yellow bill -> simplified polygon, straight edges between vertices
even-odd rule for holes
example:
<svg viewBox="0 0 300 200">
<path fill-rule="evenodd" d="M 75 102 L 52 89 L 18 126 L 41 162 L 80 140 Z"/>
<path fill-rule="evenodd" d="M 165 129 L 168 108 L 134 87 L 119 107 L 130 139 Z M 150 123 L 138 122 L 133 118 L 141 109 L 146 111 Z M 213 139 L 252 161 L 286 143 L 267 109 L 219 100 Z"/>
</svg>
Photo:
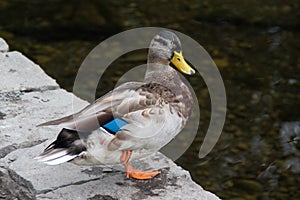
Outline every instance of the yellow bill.
<svg viewBox="0 0 300 200">
<path fill-rule="evenodd" d="M 195 70 L 186 62 L 183 56 L 181 50 L 179 53 L 175 51 L 174 50 L 174 54 L 171 60 L 171 63 L 180 71 L 186 74 L 191 75 L 195 74 Z"/>
</svg>

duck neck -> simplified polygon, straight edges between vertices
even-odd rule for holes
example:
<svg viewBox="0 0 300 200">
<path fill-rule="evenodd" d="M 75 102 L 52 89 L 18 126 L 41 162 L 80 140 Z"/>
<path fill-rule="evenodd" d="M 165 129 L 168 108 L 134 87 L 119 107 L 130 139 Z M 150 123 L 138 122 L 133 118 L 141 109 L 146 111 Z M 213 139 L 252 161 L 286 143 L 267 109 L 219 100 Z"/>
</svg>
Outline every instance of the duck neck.
<svg viewBox="0 0 300 200">
<path fill-rule="evenodd" d="M 162 85 L 174 91 L 177 91 L 178 86 L 180 86 L 182 82 L 176 70 L 169 66 L 169 61 L 168 61 L 164 63 L 160 62 L 153 63 L 149 62 L 147 64 L 147 69 L 145 77 L 145 82 L 148 83 L 157 83 Z"/>
</svg>

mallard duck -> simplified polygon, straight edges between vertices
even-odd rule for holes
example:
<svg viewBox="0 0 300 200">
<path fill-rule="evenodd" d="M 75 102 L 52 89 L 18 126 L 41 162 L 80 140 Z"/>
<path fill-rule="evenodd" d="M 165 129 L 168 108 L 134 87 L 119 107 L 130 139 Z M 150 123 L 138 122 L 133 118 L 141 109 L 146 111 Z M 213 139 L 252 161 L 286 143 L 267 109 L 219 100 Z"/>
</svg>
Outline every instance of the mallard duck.
<svg viewBox="0 0 300 200">
<path fill-rule="evenodd" d="M 63 118 L 51 121 L 39 125 L 37 126 L 60 125 L 63 127 L 56 140 L 47 147 L 37 158 L 39 160 L 47 164 L 52 165 L 60 164 L 66 162 L 71 162 L 80 165 L 103 165 L 122 164 L 125 166 L 127 178 L 143 179 L 150 179 L 160 173 L 159 171 L 140 171 L 133 168 L 130 161 L 141 158 L 156 152 L 171 141 L 184 127 L 191 113 L 193 105 L 193 99 L 191 93 L 180 77 L 176 70 L 172 66 L 185 74 L 192 75 L 196 71 L 188 65 L 182 54 L 180 39 L 172 32 L 164 30 L 155 35 L 151 41 L 148 54 L 147 69 L 145 76 L 144 82 L 129 82 L 121 85 L 103 96 L 77 113 Z"/>
</svg>

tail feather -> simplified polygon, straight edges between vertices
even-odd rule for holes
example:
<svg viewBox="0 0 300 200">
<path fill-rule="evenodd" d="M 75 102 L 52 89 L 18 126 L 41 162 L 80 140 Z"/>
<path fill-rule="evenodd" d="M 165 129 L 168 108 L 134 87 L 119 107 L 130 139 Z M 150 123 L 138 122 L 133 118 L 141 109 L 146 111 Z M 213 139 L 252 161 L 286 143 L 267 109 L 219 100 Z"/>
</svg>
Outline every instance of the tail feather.
<svg viewBox="0 0 300 200">
<path fill-rule="evenodd" d="M 46 148 L 43 153 L 36 157 L 35 159 L 47 164 L 51 165 L 55 165 L 70 161 L 79 156 L 86 151 L 86 147 L 84 145 L 81 141 L 77 132 L 73 130 L 63 129 L 62 129 L 57 138 L 57 139 Z"/>
<path fill-rule="evenodd" d="M 77 157 L 79 155 L 72 155 L 65 149 L 55 149 L 51 150 L 47 153 L 39 156 L 34 159 L 36 159 L 46 164 L 51 165 L 55 165 L 70 161 Z"/>
<path fill-rule="evenodd" d="M 63 156 L 57 159 L 46 161 L 44 161 L 45 164 L 52 165 L 56 165 L 70 161 L 77 157 L 77 155 L 72 155 L 74 156 L 70 155 L 67 155 Z"/>
<path fill-rule="evenodd" d="M 69 154 L 67 150 L 65 149 L 51 149 L 53 150 L 49 150 L 44 152 L 35 158 L 36 159 L 43 162 L 46 161 L 47 161 L 51 160 L 56 159 Z"/>
</svg>

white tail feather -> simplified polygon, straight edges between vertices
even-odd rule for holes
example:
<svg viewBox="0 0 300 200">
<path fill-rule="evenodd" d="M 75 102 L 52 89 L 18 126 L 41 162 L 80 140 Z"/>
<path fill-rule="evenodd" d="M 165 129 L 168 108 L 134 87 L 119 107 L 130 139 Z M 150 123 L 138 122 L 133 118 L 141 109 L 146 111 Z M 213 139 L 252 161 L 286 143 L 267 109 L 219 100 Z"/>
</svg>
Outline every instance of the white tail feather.
<svg viewBox="0 0 300 200">
<path fill-rule="evenodd" d="M 40 156 L 34 158 L 46 164 L 51 165 L 55 165 L 70 161 L 71 160 L 78 156 L 79 155 L 70 155 L 68 151 L 65 149 L 53 149 L 48 152 L 47 151 L 41 154 Z"/>
<path fill-rule="evenodd" d="M 65 149 L 52 149 L 51 151 L 47 152 L 47 151 L 43 153 L 39 156 L 34 159 L 36 159 L 42 162 L 50 160 L 59 158 L 60 157 L 68 154 L 67 150 Z"/>
<path fill-rule="evenodd" d="M 63 156 L 62 156 L 58 158 L 46 161 L 42 161 L 46 164 L 51 165 L 56 165 L 67 162 L 73 159 L 79 155 L 65 155 Z"/>
</svg>

